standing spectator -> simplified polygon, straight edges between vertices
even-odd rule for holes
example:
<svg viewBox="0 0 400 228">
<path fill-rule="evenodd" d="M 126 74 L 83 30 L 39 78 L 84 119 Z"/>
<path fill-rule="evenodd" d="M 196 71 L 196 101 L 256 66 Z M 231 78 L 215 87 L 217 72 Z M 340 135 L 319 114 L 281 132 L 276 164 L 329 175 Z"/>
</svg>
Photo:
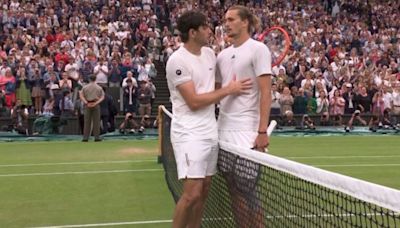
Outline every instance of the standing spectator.
<svg viewBox="0 0 400 228">
<path fill-rule="evenodd" d="M 137 86 L 133 85 L 136 83 L 133 83 L 134 78 L 127 78 L 126 83 L 123 88 L 123 97 L 124 109 L 124 113 L 136 113 L 137 111 L 137 90 L 136 92 Z"/>
<path fill-rule="evenodd" d="M 399 118 L 400 116 L 400 86 L 399 86 L 395 88 L 394 89 L 394 90 L 392 94 L 392 112 L 393 114 L 398 116 Z"/>
<path fill-rule="evenodd" d="M 105 93 L 104 98 L 102 102 L 100 103 L 101 123 L 101 134 L 105 134 L 105 133 L 114 131 L 115 129 L 114 118 L 117 113 L 117 110 L 114 103 L 112 98 L 111 95 L 107 94 L 107 91 L 105 87 L 103 87 L 104 95 Z"/>
<path fill-rule="evenodd" d="M 290 111 L 292 111 L 292 106 L 294 102 L 293 96 L 292 96 L 289 88 L 288 87 L 284 87 L 282 94 L 280 96 L 279 101 L 281 108 L 281 112 L 279 113 L 284 113 L 289 110 Z"/>
<path fill-rule="evenodd" d="M 29 107 L 32 105 L 32 101 L 30 89 L 30 84 L 27 77 L 25 67 L 19 67 L 19 68 L 16 75 L 16 99 L 22 100 L 21 101 L 21 103 L 27 107 Z"/>
<path fill-rule="evenodd" d="M 72 89 L 72 82 L 69 78 L 69 76 L 67 72 L 63 72 L 61 75 L 62 77 L 60 81 L 59 82 L 59 88 L 64 91 L 70 91 L 71 93 Z"/>
<path fill-rule="evenodd" d="M 335 90 L 334 93 L 333 97 L 330 100 L 330 112 L 331 116 L 341 116 L 344 114 L 345 100 L 341 95 L 339 90 Z"/>
<path fill-rule="evenodd" d="M 344 113 L 347 114 L 353 114 L 356 109 L 356 96 L 352 90 L 352 84 L 350 83 L 346 83 L 344 88 L 345 88 L 343 95 L 343 97 L 345 101 L 345 106 Z"/>
<path fill-rule="evenodd" d="M 109 87 L 119 87 L 121 86 L 121 82 L 122 78 L 120 67 L 118 63 L 117 59 L 113 59 L 111 62 L 110 68 L 109 71 Z"/>
<path fill-rule="evenodd" d="M 59 105 L 61 112 L 61 116 L 64 117 L 70 117 L 74 115 L 74 105 L 71 98 L 71 92 L 68 90 L 64 90 L 63 93 L 63 98 L 59 101 Z"/>
<path fill-rule="evenodd" d="M 272 102 L 271 103 L 271 109 L 270 114 L 273 115 L 280 115 L 281 113 L 281 104 L 279 102 L 280 98 L 280 94 L 277 90 L 277 86 L 276 84 L 272 84 L 271 89 Z"/>
<path fill-rule="evenodd" d="M 108 85 L 108 67 L 105 63 L 105 60 L 102 58 L 101 58 L 98 63 L 99 64 L 94 67 L 94 74 L 96 77 L 96 83 L 101 86 L 103 87 L 107 87 Z"/>
<path fill-rule="evenodd" d="M 141 117 L 147 114 L 147 115 L 151 115 L 151 90 L 150 88 L 145 81 L 140 81 L 139 84 L 140 84 L 140 88 L 138 90 L 139 111 L 139 114 Z"/>
<path fill-rule="evenodd" d="M 43 96 L 44 82 L 40 75 L 39 70 L 40 69 L 36 69 L 32 78 L 31 82 L 31 86 L 32 90 L 31 95 L 34 100 L 34 107 L 35 113 L 36 115 L 40 115 L 42 112 L 42 102 Z"/>
<path fill-rule="evenodd" d="M 370 113 L 371 111 L 372 99 L 370 95 L 367 91 L 367 89 L 364 85 L 363 87 L 362 85 L 360 93 L 357 97 L 356 99 L 357 101 L 357 109 L 358 109 L 363 113 Z"/>
<path fill-rule="evenodd" d="M 293 113 L 296 114 L 306 114 L 307 112 L 307 100 L 304 93 L 304 89 L 303 88 L 299 88 L 297 92 L 294 97 L 293 108 Z"/>
<path fill-rule="evenodd" d="M 15 102 L 16 92 L 15 94 L 16 88 L 16 82 L 15 78 L 12 74 L 11 69 L 9 69 L 7 68 L 4 76 L 0 76 L 0 90 L 2 90 L 5 92 L 5 96 L 6 102 L 7 107 L 12 108 Z"/>
<path fill-rule="evenodd" d="M 99 105 L 104 98 L 104 91 L 100 86 L 96 84 L 96 76 L 92 75 L 94 76 L 90 76 L 90 83 L 84 86 L 80 92 L 80 98 L 85 105 L 84 118 L 84 132 L 82 141 L 87 143 L 90 133 L 92 127 L 93 133 L 96 142 L 101 140 L 99 136 L 100 134 L 100 107 Z"/>
</svg>

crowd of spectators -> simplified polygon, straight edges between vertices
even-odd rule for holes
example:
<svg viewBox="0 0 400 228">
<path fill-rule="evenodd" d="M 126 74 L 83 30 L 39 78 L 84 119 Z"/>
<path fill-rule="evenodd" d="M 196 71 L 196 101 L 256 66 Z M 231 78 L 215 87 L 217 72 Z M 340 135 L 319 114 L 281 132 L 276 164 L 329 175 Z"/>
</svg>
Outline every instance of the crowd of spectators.
<svg viewBox="0 0 400 228">
<path fill-rule="evenodd" d="M 281 116 L 283 120 L 290 119 L 289 124 L 293 124 L 293 115 L 308 115 L 303 117 L 318 116 L 321 124 L 342 124 L 341 117 L 346 114 L 352 117 L 350 125 L 358 118 L 367 114 L 375 117 L 381 125 L 387 116 L 391 125 L 398 124 L 391 117 L 400 115 L 400 18 L 400 1 L 352 0 L 290 0 L 286 1 L 272 0 L 267 1 L 255 0 L 240 1 L 232 0 L 161 1 L 157 0 L 106 0 L 58 1 L 38 0 L 34 1 L 2 0 L 0 4 L 2 8 L 0 19 L 1 32 L 0 37 L 0 115 L 9 115 L 15 104 L 20 104 L 27 108 L 30 116 L 36 116 L 51 113 L 59 115 L 65 110 L 59 105 L 65 91 L 69 91 L 75 114 L 79 112 L 78 92 L 92 74 L 97 75 L 97 83 L 110 89 L 119 87 L 123 105 L 122 113 L 127 114 L 125 120 L 130 120 L 132 115 L 148 116 L 156 89 L 151 80 L 158 75 L 153 61 L 165 61 L 181 44 L 176 27 L 176 19 L 186 10 L 198 9 L 207 14 L 213 33 L 209 43 L 216 53 L 229 45 L 224 33 L 223 18 L 226 9 L 233 4 L 246 4 L 260 20 L 260 28 L 253 34 L 256 38 L 265 28 L 275 25 L 283 26 L 289 33 L 292 40 L 292 47 L 282 64 L 273 68 L 273 96 L 272 113 Z"/>
<path fill-rule="evenodd" d="M 113 121 L 109 120 L 104 116 L 110 116 L 110 109 L 115 116 L 115 105 L 109 100 L 121 100 L 120 114 L 138 115 L 142 118 L 151 114 L 151 104 L 155 97 L 155 87 L 152 81 L 158 74 L 153 60 L 160 60 L 162 48 L 158 18 L 154 10 L 162 7 L 147 0 L 139 1 L 92 0 L 72 1 L 68 0 L 60 1 L 36 0 L 27 1 L 15 0 L 2 0 L 0 6 L 0 117 L 16 117 L 14 110 L 25 110 L 26 115 L 17 118 L 23 118 L 25 124 L 27 117 L 59 116 L 63 117 L 74 116 L 81 116 L 83 112 L 82 103 L 79 99 L 78 92 L 88 82 L 91 75 L 96 75 L 96 83 L 107 89 L 105 91 L 117 90 L 117 93 L 112 93 L 114 99 L 105 99 L 102 105 L 102 121 L 103 131 L 114 130 Z"/>
</svg>

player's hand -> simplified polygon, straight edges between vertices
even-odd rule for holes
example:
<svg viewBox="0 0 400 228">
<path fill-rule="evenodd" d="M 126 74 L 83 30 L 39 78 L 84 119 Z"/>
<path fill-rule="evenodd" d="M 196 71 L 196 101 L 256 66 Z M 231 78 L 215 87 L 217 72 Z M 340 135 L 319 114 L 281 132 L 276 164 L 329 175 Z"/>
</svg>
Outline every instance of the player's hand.
<svg viewBox="0 0 400 228">
<path fill-rule="evenodd" d="M 268 147 L 269 143 L 269 138 L 267 134 L 258 134 L 254 143 L 254 149 L 262 152 L 265 152 L 265 149 Z"/>
<path fill-rule="evenodd" d="M 231 94 L 239 95 L 242 94 L 247 94 L 249 89 L 253 88 L 252 87 L 252 82 L 250 78 L 242 79 L 238 81 L 237 81 L 235 77 L 228 85 L 230 95 Z"/>
</svg>

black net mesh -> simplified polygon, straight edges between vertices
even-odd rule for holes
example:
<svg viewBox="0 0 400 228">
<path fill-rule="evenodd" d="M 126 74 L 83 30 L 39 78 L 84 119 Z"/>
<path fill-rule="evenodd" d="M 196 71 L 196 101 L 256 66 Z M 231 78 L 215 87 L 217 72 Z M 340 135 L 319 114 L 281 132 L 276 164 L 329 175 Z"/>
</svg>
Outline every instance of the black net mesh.
<svg viewBox="0 0 400 228">
<path fill-rule="evenodd" d="M 202 222 L 202 227 L 213 227 L 217 228 L 230 227 L 348 227 L 400 227 L 400 216 L 399 212 L 392 211 L 356 198 L 341 192 L 330 189 L 295 176 L 249 160 L 229 151 L 220 148 L 218 160 L 218 174 L 213 179 Z M 178 180 L 173 150 L 170 140 L 170 117 L 164 113 L 163 117 L 162 138 L 162 156 L 166 179 L 169 188 L 176 203 L 182 192 L 182 182 Z"/>
</svg>

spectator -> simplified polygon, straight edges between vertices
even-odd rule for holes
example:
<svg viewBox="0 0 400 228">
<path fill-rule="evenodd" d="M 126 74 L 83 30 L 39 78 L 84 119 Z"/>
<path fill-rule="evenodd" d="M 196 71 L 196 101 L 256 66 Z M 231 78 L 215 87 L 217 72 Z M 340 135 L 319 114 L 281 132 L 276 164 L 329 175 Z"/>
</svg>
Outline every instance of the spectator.
<svg viewBox="0 0 400 228">
<path fill-rule="evenodd" d="M 54 101 L 55 103 L 54 97 L 50 96 L 48 96 L 45 101 L 44 105 L 43 106 L 43 116 L 48 117 L 50 117 L 54 115 Z"/>
<path fill-rule="evenodd" d="M 306 114 L 307 112 L 307 100 L 304 94 L 304 90 L 305 89 L 301 88 L 296 92 L 294 99 L 293 106 L 293 113 L 296 114 Z"/>
<path fill-rule="evenodd" d="M 102 102 L 100 103 L 101 123 L 101 134 L 104 134 L 108 132 L 112 132 L 115 131 L 115 122 L 114 124 L 115 115 L 117 114 L 117 110 L 114 103 L 113 99 L 111 95 L 107 94 L 107 89 L 103 86 L 104 95 L 105 93 L 104 98 Z"/>
<path fill-rule="evenodd" d="M 137 111 L 137 87 L 135 87 L 133 82 L 135 82 L 131 80 L 135 78 L 129 79 L 129 77 L 126 81 L 126 85 L 123 89 L 124 107 L 124 113 L 136 113 Z"/>
<path fill-rule="evenodd" d="M 287 110 L 284 114 L 283 116 L 281 125 L 283 126 L 287 126 L 296 127 L 297 125 L 297 123 L 295 119 L 294 118 L 293 112 L 289 110 Z"/>
<path fill-rule="evenodd" d="M 20 100 L 17 100 L 14 107 L 11 110 L 11 114 L 13 129 L 20 134 L 28 135 L 28 117 L 29 115 L 28 110 L 25 105 L 22 105 Z"/>
<path fill-rule="evenodd" d="M 134 114 L 130 113 L 126 113 L 124 120 L 119 127 L 119 129 L 120 133 L 124 134 L 129 133 L 133 133 L 137 132 L 140 128 L 140 125 L 136 122 L 134 118 Z"/>
<path fill-rule="evenodd" d="M 281 94 L 279 99 L 279 103 L 281 107 L 281 112 L 279 113 L 284 113 L 289 110 L 290 111 L 292 111 L 292 106 L 294 102 L 294 100 L 292 96 L 288 87 L 284 87 L 282 94 Z"/>
<path fill-rule="evenodd" d="M 333 116 L 341 116 L 344 114 L 345 100 L 340 94 L 340 91 L 335 89 L 333 97 L 330 100 L 329 106 L 330 108 L 330 115 Z"/>
<path fill-rule="evenodd" d="M 122 78 L 120 67 L 118 62 L 117 59 L 113 59 L 111 62 L 109 73 L 109 87 L 119 87 L 121 86 L 121 82 Z"/>
<path fill-rule="evenodd" d="M 24 106 L 29 107 L 32 105 L 32 101 L 30 89 L 30 84 L 27 77 L 25 67 L 19 67 L 16 76 L 16 99 L 17 99 L 21 100 L 21 104 L 26 105 Z"/>
<path fill-rule="evenodd" d="M 0 92 L 0 117 L 7 117 L 9 115 L 9 111 L 7 110 L 9 110 L 6 104 L 6 101 L 4 92 L 1 89 Z"/>
<path fill-rule="evenodd" d="M 138 94 L 139 108 L 139 115 L 142 116 L 146 115 L 151 115 L 151 89 L 145 81 L 141 81 L 140 84 L 140 86 L 137 93 Z"/>
<path fill-rule="evenodd" d="M 280 98 L 280 94 L 277 90 L 277 86 L 276 84 L 272 84 L 271 89 L 271 95 L 272 99 L 271 106 L 270 114 L 275 115 L 280 115 L 281 113 L 281 106 L 279 102 Z"/>
<path fill-rule="evenodd" d="M 39 69 L 36 69 L 32 76 L 31 85 L 32 90 L 31 95 L 34 101 L 34 110 L 36 115 L 41 115 L 42 113 L 42 102 L 44 91 L 44 82 L 40 75 Z"/>
<path fill-rule="evenodd" d="M 59 105 L 62 117 L 72 117 L 74 114 L 74 105 L 71 98 L 71 93 L 69 90 L 65 90 L 61 93 L 63 94 L 63 98 L 60 100 Z"/>
<path fill-rule="evenodd" d="M 96 77 L 96 83 L 101 86 L 103 87 L 107 87 L 108 85 L 108 76 L 109 72 L 107 64 L 105 63 L 105 59 L 101 58 L 98 63 L 99 64 L 94 67 L 94 74 Z"/>
</svg>

